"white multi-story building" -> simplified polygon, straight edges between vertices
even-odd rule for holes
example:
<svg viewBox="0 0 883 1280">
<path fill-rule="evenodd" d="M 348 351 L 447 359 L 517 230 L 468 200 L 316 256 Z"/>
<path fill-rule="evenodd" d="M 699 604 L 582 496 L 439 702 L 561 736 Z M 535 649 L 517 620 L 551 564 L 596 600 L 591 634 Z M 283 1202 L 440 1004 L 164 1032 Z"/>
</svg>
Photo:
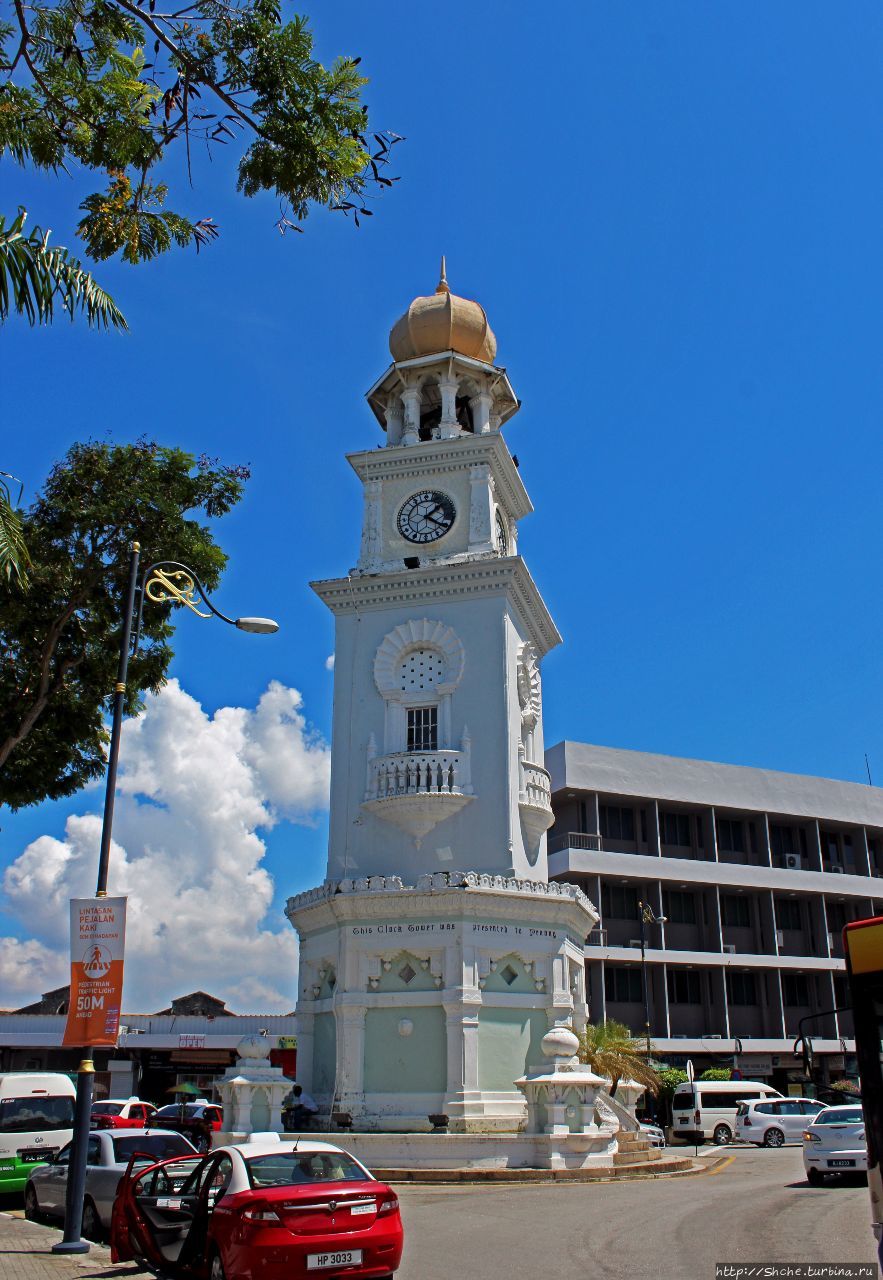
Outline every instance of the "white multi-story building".
<svg viewBox="0 0 883 1280">
<path fill-rule="evenodd" d="M 883 912 L 883 789 L 840 781 L 602 747 L 565 741 L 546 752 L 556 821 L 548 840 L 550 877 L 579 885 L 601 913 L 585 949 L 591 1019 L 616 1018 L 641 1035 L 645 1025 L 638 903 L 646 903 L 662 923 L 644 923 L 651 1032 L 658 1054 L 674 1062 L 690 1057 L 697 1068 L 735 1059 L 744 1075 L 763 1076 L 783 1086 L 795 1071 L 794 1042 L 802 1030 L 811 1036 L 818 1063 L 834 1078 L 842 1073 L 854 1051 L 850 1014 L 835 1011 L 848 1004 L 841 934 L 847 921 Z"/>
</svg>

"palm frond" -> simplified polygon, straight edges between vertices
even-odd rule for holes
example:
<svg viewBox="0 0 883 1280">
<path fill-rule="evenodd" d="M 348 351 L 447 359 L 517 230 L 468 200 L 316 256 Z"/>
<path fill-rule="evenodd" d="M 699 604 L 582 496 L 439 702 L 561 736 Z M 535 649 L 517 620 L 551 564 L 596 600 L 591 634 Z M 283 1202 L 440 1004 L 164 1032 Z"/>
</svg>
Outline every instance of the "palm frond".
<svg viewBox="0 0 883 1280">
<path fill-rule="evenodd" d="M 9 487 L 6 479 L 0 479 L 0 574 L 10 580 L 14 578 L 24 590 L 27 586 L 27 567 L 30 562 L 22 528 L 21 514 L 13 504 Z M 0 473 L 1 476 L 13 479 L 8 473 Z"/>
<path fill-rule="evenodd" d="M 587 1025 L 580 1037 L 580 1059 L 589 1065 L 595 1073 L 611 1080 L 611 1092 L 614 1092 L 620 1080 L 631 1079 L 655 1095 L 659 1090 L 660 1084 L 658 1074 L 649 1064 L 647 1047 L 643 1042 L 633 1037 L 625 1025 L 612 1020 L 595 1025 Z"/>
<path fill-rule="evenodd" d="M 91 274 L 65 248 L 48 246 L 49 235 L 36 228 L 27 236 L 24 231 L 27 212 L 20 208 L 18 214 L 7 228 L 5 219 L 0 215 L 0 321 L 5 321 L 11 312 L 26 316 L 31 324 L 52 322 L 56 304 L 73 319 L 76 312 L 84 312 L 89 326 L 127 330 L 127 323 L 111 297 L 97 283 Z"/>
</svg>

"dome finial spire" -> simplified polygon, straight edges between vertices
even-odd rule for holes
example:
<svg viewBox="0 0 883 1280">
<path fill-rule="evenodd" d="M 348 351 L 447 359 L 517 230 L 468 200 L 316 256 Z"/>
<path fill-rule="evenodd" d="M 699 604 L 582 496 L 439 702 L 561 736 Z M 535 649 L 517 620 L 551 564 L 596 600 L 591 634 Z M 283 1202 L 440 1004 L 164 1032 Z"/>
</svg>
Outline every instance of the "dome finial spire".
<svg viewBox="0 0 883 1280">
<path fill-rule="evenodd" d="M 443 293 L 450 293 L 446 275 L 446 262 L 445 255 L 441 255 L 440 278 L 435 292 L 438 294 Z"/>
</svg>

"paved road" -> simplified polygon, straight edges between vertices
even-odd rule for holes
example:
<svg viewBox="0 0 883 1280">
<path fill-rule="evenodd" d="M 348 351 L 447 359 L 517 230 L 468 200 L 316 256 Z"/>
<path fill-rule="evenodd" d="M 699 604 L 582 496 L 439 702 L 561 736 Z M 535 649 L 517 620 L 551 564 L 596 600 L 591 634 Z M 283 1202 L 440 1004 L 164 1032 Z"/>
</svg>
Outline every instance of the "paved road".
<svg viewBox="0 0 883 1280">
<path fill-rule="evenodd" d="M 866 1186 L 841 1185 L 812 1188 L 804 1181 L 801 1148 L 788 1147 L 777 1150 L 731 1147 L 720 1153 L 733 1159 L 714 1173 L 621 1183 L 399 1189 L 406 1232 L 405 1256 L 396 1280 L 531 1280 L 549 1275 L 557 1280 L 714 1280 L 714 1262 L 874 1262 L 876 1258 Z"/>
</svg>

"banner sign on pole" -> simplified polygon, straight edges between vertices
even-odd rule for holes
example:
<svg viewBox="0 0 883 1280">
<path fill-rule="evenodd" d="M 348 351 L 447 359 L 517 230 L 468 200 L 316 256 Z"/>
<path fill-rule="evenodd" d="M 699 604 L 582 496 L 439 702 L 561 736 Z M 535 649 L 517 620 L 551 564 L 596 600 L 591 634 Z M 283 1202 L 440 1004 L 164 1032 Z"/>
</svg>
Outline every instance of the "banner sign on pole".
<svg viewBox="0 0 883 1280">
<path fill-rule="evenodd" d="M 123 980 L 126 898 L 71 899 L 71 986 L 69 1008 L 62 1044 L 66 1046 L 116 1046 L 119 1028 Z"/>
</svg>

